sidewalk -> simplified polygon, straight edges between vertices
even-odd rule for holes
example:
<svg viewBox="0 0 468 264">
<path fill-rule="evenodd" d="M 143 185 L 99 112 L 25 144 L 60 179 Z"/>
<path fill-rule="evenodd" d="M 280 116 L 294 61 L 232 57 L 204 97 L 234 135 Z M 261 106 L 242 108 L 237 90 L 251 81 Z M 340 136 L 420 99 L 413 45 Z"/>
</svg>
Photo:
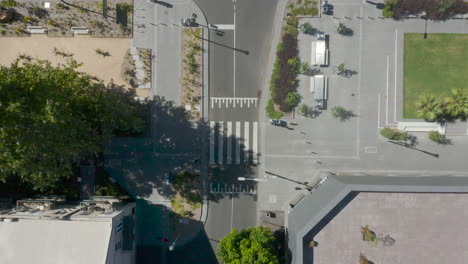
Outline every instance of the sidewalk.
<svg viewBox="0 0 468 264">
<path fill-rule="evenodd" d="M 152 62 L 152 79 L 151 98 L 158 96 L 164 97 L 168 101 L 173 101 L 175 107 L 181 106 L 181 81 L 182 43 L 182 32 L 181 19 L 186 18 L 192 18 L 194 13 L 197 17 L 197 22 L 203 25 L 207 24 L 206 19 L 199 7 L 193 1 L 181 0 L 174 0 L 170 3 L 173 7 L 168 7 L 143 0 L 135 0 L 135 33 L 132 46 L 140 48 L 151 48 L 155 57 Z M 162 247 L 167 247 L 173 243 L 175 248 L 182 247 L 192 241 L 202 229 L 207 216 L 207 196 L 205 191 L 207 184 L 207 177 L 208 171 L 206 147 L 202 147 L 201 157 L 201 176 L 203 200 L 201 222 L 190 220 L 190 223 L 177 234 L 172 233 L 173 220 L 169 215 L 167 210 L 161 210 L 161 208 L 171 208 L 170 200 L 156 192 L 143 199 L 150 204 L 142 203 L 141 224 L 147 228 L 152 233 L 151 238 L 147 237 L 142 239 L 149 239 L 152 244 L 158 244 Z M 202 62 L 203 89 L 202 93 L 203 103 L 202 117 L 206 122 L 208 114 L 207 108 L 208 89 L 207 85 L 208 75 L 208 45 L 207 41 L 203 41 L 204 52 Z M 151 208 L 157 204 L 159 208 L 156 221 Z M 208 30 L 203 30 L 203 38 L 208 40 Z M 156 238 L 167 237 L 170 242 L 163 242 Z M 157 222 L 159 227 L 150 226 L 153 221 Z M 202 145 L 206 146 L 206 141 L 203 137 Z"/>
</svg>

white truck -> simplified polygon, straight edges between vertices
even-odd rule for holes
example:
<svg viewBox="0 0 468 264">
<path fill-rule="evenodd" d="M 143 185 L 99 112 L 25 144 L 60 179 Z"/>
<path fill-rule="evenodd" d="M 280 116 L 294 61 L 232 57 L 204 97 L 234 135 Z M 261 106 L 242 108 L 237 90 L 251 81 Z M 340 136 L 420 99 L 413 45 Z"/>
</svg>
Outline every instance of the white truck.
<svg viewBox="0 0 468 264">
<path fill-rule="evenodd" d="M 315 106 L 318 109 L 323 109 L 326 107 L 326 103 L 328 91 L 328 79 L 326 76 L 322 75 L 315 75 L 311 81 L 312 82 L 313 81 L 314 88 L 314 92 Z"/>
</svg>

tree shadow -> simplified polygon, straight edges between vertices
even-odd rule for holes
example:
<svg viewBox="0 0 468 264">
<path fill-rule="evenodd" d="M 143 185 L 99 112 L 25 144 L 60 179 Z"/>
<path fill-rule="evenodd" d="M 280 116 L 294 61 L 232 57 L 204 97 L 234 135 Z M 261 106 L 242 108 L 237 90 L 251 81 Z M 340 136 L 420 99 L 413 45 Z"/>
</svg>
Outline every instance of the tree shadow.
<svg viewBox="0 0 468 264">
<path fill-rule="evenodd" d="M 249 194 L 256 195 L 256 181 L 246 181 L 240 182 L 237 177 L 248 177 L 253 174 L 256 169 L 252 150 L 245 147 L 243 140 L 232 135 L 227 136 L 227 128 L 217 125 L 213 127 L 208 126 L 206 122 L 190 120 L 190 116 L 183 107 L 174 105 L 174 103 L 157 96 L 152 100 L 147 102 L 150 109 L 149 117 L 151 125 L 144 137 L 137 138 L 123 137 L 118 137 L 111 140 L 107 152 L 104 156 L 104 166 L 107 172 L 135 198 L 170 199 L 176 189 L 165 181 L 165 174 L 187 172 L 202 175 L 204 160 L 208 164 L 208 159 L 213 158 L 212 162 L 216 165 L 209 169 L 207 177 L 201 177 L 202 182 L 205 178 L 210 182 L 201 183 L 208 187 L 208 198 L 213 201 L 217 201 L 228 195 Z M 210 135 L 214 144 L 212 157 L 209 157 Z M 221 160 L 219 150 L 219 144 L 223 144 Z M 231 156 L 227 154 L 228 143 L 230 147 Z M 184 185 L 185 190 L 191 187 Z"/>
<path fill-rule="evenodd" d="M 352 77 L 352 76 L 357 74 L 358 72 L 353 70 L 345 69 L 343 70 L 338 72 L 337 75 L 342 76 L 348 78 Z"/>
</svg>

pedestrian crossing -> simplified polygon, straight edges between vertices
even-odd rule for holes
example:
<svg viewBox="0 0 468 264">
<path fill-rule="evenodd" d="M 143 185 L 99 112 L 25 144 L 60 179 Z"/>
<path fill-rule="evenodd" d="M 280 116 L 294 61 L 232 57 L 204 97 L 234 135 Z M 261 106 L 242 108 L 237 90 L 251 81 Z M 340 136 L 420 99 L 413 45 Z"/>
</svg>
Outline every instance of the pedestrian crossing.
<svg viewBox="0 0 468 264">
<path fill-rule="evenodd" d="M 219 108 L 223 107 L 228 108 L 242 108 L 246 107 L 248 108 L 252 107 L 256 109 L 257 105 L 258 98 L 236 97 L 212 97 L 210 98 L 211 102 L 211 108 Z"/>
<path fill-rule="evenodd" d="M 242 121 L 210 121 L 210 164 L 257 164 L 258 160 L 258 122 Z"/>
</svg>

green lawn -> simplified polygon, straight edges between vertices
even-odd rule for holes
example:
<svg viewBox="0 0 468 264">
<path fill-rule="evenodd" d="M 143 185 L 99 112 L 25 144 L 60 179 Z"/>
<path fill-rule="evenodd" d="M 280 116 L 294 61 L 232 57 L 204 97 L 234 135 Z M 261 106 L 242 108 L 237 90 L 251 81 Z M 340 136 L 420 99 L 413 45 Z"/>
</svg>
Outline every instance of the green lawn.
<svg viewBox="0 0 468 264">
<path fill-rule="evenodd" d="M 406 33 L 404 40 L 404 97 L 403 118 L 417 118 L 415 108 L 415 104 L 422 95 L 433 95 L 437 97 L 443 97 L 450 94 L 451 89 L 456 88 L 468 89 L 468 34 L 429 34 L 425 40 L 423 34 L 415 33 Z"/>
</svg>

